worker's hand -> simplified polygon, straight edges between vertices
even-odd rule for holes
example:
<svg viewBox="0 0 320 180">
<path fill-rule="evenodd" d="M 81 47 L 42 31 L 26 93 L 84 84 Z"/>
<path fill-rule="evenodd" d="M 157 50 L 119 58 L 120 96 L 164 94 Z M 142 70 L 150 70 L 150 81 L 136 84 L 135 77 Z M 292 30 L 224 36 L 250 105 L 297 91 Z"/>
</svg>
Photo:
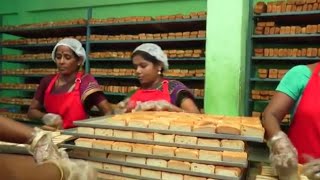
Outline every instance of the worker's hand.
<svg viewBox="0 0 320 180">
<path fill-rule="evenodd" d="M 116 114 L 122 114 L 126 112 L 127 110 L 128 103 L 130 99 L 131 98 L 128 98 L 124 99 L 125 100 L 119 102 L 119 103 L 112 107 L 113 109 L 113 113 Z"/>
<path fill-rule="evenodd" d="M 284 132 L 280 131 L 274 135 L 269 141 L 268 144 L 270 151 L 270 158 L 272 166 L 277 172 L 280 180 L 285 179 L 295 180 L 297 178 L 298 180 L 298 167 L 297 152 L 288 137 Z"/>
<path fill-rule="evenodd" d="M 320 180 L 320 159 L 315 159 L 311 157 L 306 157 L 304 158 L 308 159 L 308 163 L 304 164 L 302 170 L 302 174 L 303 174 L 309 178 L 307 179 L 314 180 Z"/>
<path fill-rule="evenodd" d="M 42 118 L 42 120 L 44 124 L 50 126 L 58 128 L 56 129 L 61 129 L 63 123 L 62 118 L 60 115 L 52 113 L 49 113 L 45 114 Z"/>
<path fill-rule="evenodd" d="M 133 111 L 172 111 L 173 107 L 174 106 L 170 103 L 164 100 L 160 100 L 158 101 L 151 101 L 141 102 L 137 102 L 137 104 Z"/>
<path fill-rule="evenodd" d="M 95 169 L 91 166 L 89 164 L 87 161 L 79 160 L 65 158 L 63 159 L 48 161 L 48 163 L 52 163 L 56 165 L 59 169 L 61 174 L 61 179 L 64 180 L 92 180 L 96 179 L 97 174 Z"/>
<path fill-rule="evenodd" d="M 36 162 L 39 163 L 43 163 L 44 161 L 51 160 L 55 160 L 67 157 L 66 153 L 61 150 L 58 150 L 57 146 L 52 142 L 52 138 L 50 134 L 38 128 L 35 128 L 32 138 L 30 140 L 30 145 L 28 148 L 29 152 L 33 155 Z"/>
</svg>

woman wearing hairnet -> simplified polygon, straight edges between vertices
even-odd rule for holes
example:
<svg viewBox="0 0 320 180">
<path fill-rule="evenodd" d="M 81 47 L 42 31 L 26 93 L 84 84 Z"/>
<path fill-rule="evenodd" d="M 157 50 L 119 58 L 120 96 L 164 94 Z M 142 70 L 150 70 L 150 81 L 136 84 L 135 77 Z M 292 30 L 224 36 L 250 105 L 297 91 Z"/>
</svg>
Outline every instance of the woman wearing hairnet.
<svg viewBox="0 0 320 180">
<path fill-rule="evenodd" d="M 169 68 L 167 56 L 159 46 L 155 44 L 151 43 L 146 43 L 137 47 L 133 52 L 131 57 L 134 67 L 136 70 L 136 74 L 140 82 L 141 87 L 137 90 L 128 98 L 119 105 L 125 108 L 127 112 L 133 111 L 150 110 L 159 111 L 163 110 L 167 111 L 199 113 L 199 111 L 194 101 L 194 96 L 184 84 L 179 81 L 164 79 L 162 73 Z"/>
<path fill-rule="evenodd" d="M 297 179 L 297 177 L 290 177 L 297 173 L 297 164 L 299 163 L 304 164 L 304 174 L 306 175 L 311 179 L 320 179 L 320 160 L 313 160 L 320 158 L 320 145 L 319 141 L 320 137 L 320 78 L 320 63 L 314 63 L 316 64 L 304 65 L 298 65 L 289 70 L 281 81 L 277 88 L 277 92 L 272 99 L 264 111 L 263 116 L 263 125 L 266 130 L 266 136 L 270 150 L 270 160 L 280 176 L 281 179 Z M 287 136 L 284 132 L 282 132 L 279 125 L 286 114 L 292 110 L 293 114 L 293 119 Z"/>
<path fill-rule="evenodd" d="M 112 112 L 112 110 L 101 89 L 94 77 L 88 74 L 84 74 L 81 70 L 82 65 L 86 62 L 86 53 L 82 45 L 78 40 L 71 38 L 64 38 L 56 44 L 52 52 L 52 59 L 56 64 L 58 69 L 58 73 L 54 75 L 50 75 L 42 79 L 29 108 L 28 115 L 29 119 L 40 119 L 47 125 L 56 128 L 64 128 L 64 129 L 73 127 L 73 121 L 82 120 L 88 118 L 87 111 L 94 105 L 98 107 L 101 112 L 108 114 Z M 43 108 L 46 111 L 42 111 Z"/>
<path fill-rule="evenodd" d="M 12 179 L 17 180 L 40 180 L 44 179 L 49 180 L 90 180 L 95 179 L 96 173 L 94 169 L 89 166 L 88 162 L 81 160 L 70 160 L 64 150 L 58 148 L 52 141 L 50 134 L 37 128 L 32 128 L 7 118 L 0 116 L 0 141 L 13 142 L 13 143 L 26 144 L 29 151 L 33 156 L 33 159 L 29 156 L 0 153 L 0 179 L 4 179 L 8 180 Z"/>
</svg>

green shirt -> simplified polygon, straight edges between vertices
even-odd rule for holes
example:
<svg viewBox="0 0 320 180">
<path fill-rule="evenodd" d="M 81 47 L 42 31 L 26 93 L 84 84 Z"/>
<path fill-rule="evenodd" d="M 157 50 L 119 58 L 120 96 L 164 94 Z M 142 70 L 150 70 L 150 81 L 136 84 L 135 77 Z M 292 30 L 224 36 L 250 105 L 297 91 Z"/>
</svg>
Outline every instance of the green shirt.
<svg viewBox="0 0 320 180">
<path fill-rule="evenodd" d="M 295 101 L 295 105 L 293 111 L 292 111 L 294 114 L 297 105 L 306 86 L 312 74 L 309 68 L 305 65 L 299 65 L 292 68 L 288 71 L 280 82 L 276 90 L 277 91 L 284 93 L 290 97 Z"/>
</svg>

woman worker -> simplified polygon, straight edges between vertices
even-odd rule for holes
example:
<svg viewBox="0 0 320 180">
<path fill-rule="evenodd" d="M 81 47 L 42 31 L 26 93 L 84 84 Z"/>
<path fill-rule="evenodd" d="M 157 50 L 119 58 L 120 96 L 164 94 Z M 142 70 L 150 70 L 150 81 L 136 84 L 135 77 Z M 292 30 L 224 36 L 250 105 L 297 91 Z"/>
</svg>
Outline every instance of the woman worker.
<svg viewBox="0 0 320 180">
<path fill-rule="evenodd" d="M 194 97 L 188 88 L 182 83 L 178 81 L 165 79 L 163 76 L 163 72 L 169 68 L 168 61 L 166 54 L 163 51 L 158 45 L 151 43 L 146 43 L 137 47 L 133 52 L 131 58 L 141 87 L 132 94 L 125 102 L 126 111 L 139 110 L 165 110 L 170 111 L 181 112 L 200 113 L 194 101 Z"/>
<path fill-rule="evenodd" d="M 95 179 L 96 174 L 93 168 L 91 168 L 87 162 L 80 160 L 70 160 L 63 149 L 59 149 L 52 141 L 50 134 L 37 128 L 32 128 L 7 118 L 0 116 L 0 141 L 12 142 L 22 144 L 28 144 L 27 148 L 34 158 L 28 156 L 12 154 L 6 154 L 2 152 L 0 155 L 0 179 L 31 180 L 40 180 L 44 179 L 51 180 L 88 180 Z"/>
<path fill-rule="evenodd" d="M 277 92 L 272 99 L 264 111 L 262 121 L 264 127 L 266 131 L 266 136 L 270 149 L 270 159 L 279 173 L 289 170 L 297 166 L 297 162 L 301 163 L 305 163 L 314 158 L 320 158 L 320 92 L 320 63 L 314 63 L 316 64 L 304 65 L 298 65 L 289 70 L 281 81 L 277 88 Z M 305 165 L 306 173 L 313 180 L 316 176 L 320 179 L 317 172 L 320 172 L 320 161 L 312 161 Z M 286 114 L 291 111 L 293 114 L 293 118 L 289 129 L 288 136 L 280 129 L 280 123 Z"/>
<path fill-rule="evenodd" d="M 88 74 L 84 74 L 81 70 L 82 65 L 86 62 L 86 53 L 82 45 L 78 40 L 71 38 L 66 38 L 59 41 L 55 46 L 52 52 L 52 59 L 56 64 L 58 69 L 58 73 L 54 75 L 50 75 L 42 79 L 29 108 L 28 115 L 29 119 L 41 119 L 45 124 L 53 127 L 64 128 L 64 129 L 73 127 L 73 121 L 82 120 L 88 118 L 87 112 L 95 105 L 99 108 L 99 110 L 105 114 L 110 114 L 112 110 L 101 89 L 94 77 Z"/>
</svg>

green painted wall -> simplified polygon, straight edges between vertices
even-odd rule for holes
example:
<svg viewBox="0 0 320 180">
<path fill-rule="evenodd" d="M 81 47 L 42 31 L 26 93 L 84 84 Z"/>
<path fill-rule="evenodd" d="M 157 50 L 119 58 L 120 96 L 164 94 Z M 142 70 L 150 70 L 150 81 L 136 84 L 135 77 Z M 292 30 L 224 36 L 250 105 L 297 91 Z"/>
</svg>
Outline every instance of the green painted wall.
<svg viewBox="0 0 320 180">
<path fill-rule="evenodd" d="M 206 66 L 205 109 L 207 113 L 214 114 L 236 115 L 243 114 L 244 94 L 244 73 L 246 54 L 246 44 L 249 8 L 249 0 L 236 0 L 231 3 L 228 1 L 221 1 L 209 0 L 207 6 L 208 10 L 206 55 Z"/>
</svg>

